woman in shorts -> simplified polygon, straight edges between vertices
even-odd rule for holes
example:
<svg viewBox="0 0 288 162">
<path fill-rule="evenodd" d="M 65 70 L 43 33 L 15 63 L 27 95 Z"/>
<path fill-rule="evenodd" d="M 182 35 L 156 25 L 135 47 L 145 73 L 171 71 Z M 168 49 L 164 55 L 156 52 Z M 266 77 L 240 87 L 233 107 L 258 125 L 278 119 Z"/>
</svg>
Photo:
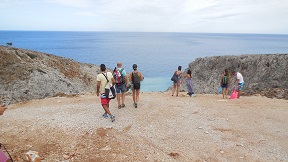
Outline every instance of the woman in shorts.
<svg viewBox="0 0 288 162">
<path fill-rule="evenodd" d="M 142 74 L 142 73 L 137 70 L 137 65 L 135 64 L 133 64 L 132 69 L 133 67 L 133 71 L 134 72 L 130 73 L 130 75 L 129 79 L 132 84 L 131 85 L 132 89 L 132 93 L 133 97 L 134 106 L 136 109 L 138 105 L 137 105 L 139 101 L 140 88 L 141 84 L 140 86 L 140 80 L 141 82 L 144 78 Z"/>
</svg>

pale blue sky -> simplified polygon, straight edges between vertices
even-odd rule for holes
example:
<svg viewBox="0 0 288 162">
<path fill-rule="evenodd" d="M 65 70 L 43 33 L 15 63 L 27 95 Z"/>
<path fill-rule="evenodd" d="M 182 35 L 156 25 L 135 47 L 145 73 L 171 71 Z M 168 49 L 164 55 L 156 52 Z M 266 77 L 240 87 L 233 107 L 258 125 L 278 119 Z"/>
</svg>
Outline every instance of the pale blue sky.
<svg viewBox="0 0 288 162">
<path fill-rule="evenodd" d="M 157 32 L 193 32 L 216 33 L 260 33 L 283 34 L 288 34 L 288 0 L 0 0 L 0 30 L 32 30 L 65 31 L 122 31 Z"/>
</svg>

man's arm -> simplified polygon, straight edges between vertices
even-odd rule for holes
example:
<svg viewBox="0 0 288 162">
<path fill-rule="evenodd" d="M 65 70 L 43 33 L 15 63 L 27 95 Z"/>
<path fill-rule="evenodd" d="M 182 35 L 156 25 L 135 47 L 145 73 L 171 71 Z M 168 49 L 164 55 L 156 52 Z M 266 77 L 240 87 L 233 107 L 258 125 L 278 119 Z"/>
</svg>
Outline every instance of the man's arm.
<svg viewBox="0 0 288 162">
<path fill-rule="evenodd" d="M 97 93 L 96 91 L 97 96 L 99 96 L 100 90 L 101 81 L 97 81 Z"/>
<path fill-rule="evenodd" d="M 111 80 L 113 85 L 115 85 L 116 82 L 114 78 L 112 76 Z"/>
</svg>

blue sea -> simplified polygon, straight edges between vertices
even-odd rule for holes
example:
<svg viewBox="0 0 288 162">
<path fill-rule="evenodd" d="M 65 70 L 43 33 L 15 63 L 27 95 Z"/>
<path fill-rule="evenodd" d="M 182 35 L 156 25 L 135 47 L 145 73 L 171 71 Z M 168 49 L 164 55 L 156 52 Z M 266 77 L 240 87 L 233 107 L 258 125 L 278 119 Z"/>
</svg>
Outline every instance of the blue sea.
<svg viewBox="0 0 288 162">
<path fill-rule="evenodd" d="M 170 79 L 174 71 L 181 64 L 183 70 L 187 68 L 189 63 L 200 57 L 229 55 L 252 54 L 265 54 L 288 53 L 288 35 L 256 34 L 221 34 L 199 33 L 172 33 L 120 32 L 90 32 L 36 31 L 0 31 L 0 45 L 6 45 L 7 42 L 13 42 L 13 47 L 33 50 L 73 59 L 80 62 L 86 63 L 90 63 L 99 65 L 103 62 L 108 67 L 112 69 L 115 67 L 117 62 L 121 61 L 126 71 L 131 72 L 133 63 L 138 64 L 138 70 L 142 72 L 145 78 L 141 87 L 141 91 L 165 91 L 172 83 Z"/>
</svg>

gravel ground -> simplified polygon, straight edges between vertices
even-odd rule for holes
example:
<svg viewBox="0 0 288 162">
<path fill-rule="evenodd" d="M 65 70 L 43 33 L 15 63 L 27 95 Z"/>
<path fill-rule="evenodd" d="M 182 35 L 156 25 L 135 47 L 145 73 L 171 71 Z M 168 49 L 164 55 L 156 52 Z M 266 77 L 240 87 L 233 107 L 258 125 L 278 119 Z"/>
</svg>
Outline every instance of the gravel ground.
<svg viewBox="0 0 288 162">
<path fill-rule="evenodd" d="M 162 93 L 158 92 L 140 93 L 140 102 L 137 109 L 133 107 L 131 94 L 126 94 L 126 107 L 118 110 L 116 100 L 111 100 L 110 109 L 117 119 L 113 124 L 109 119 L 102 118 L 103 111 L 99 98 L 95 95 L 82 95 L 74 97 L 58 97 L 39 100 L 33 100 L 28 102 L 10 105 L 8 110 L 0 118 L 0 142 L 5 145 L 15 161 L 23 161 L 24 154 L 30 150 L 38 152 L 42 160 L 47 162 L 56 161 L 86 162 L 97 161 L 193 161 L 230 161 L 264 161 L 288 161 L 288 100 L 270 99 L 258 96 L 244 97 L 234 100 L 222 99 L 222 95 L 198 95 L 192 98 L 181 92 L 180 97 L 172 97 L 169 92 Z"/>
</svg>

